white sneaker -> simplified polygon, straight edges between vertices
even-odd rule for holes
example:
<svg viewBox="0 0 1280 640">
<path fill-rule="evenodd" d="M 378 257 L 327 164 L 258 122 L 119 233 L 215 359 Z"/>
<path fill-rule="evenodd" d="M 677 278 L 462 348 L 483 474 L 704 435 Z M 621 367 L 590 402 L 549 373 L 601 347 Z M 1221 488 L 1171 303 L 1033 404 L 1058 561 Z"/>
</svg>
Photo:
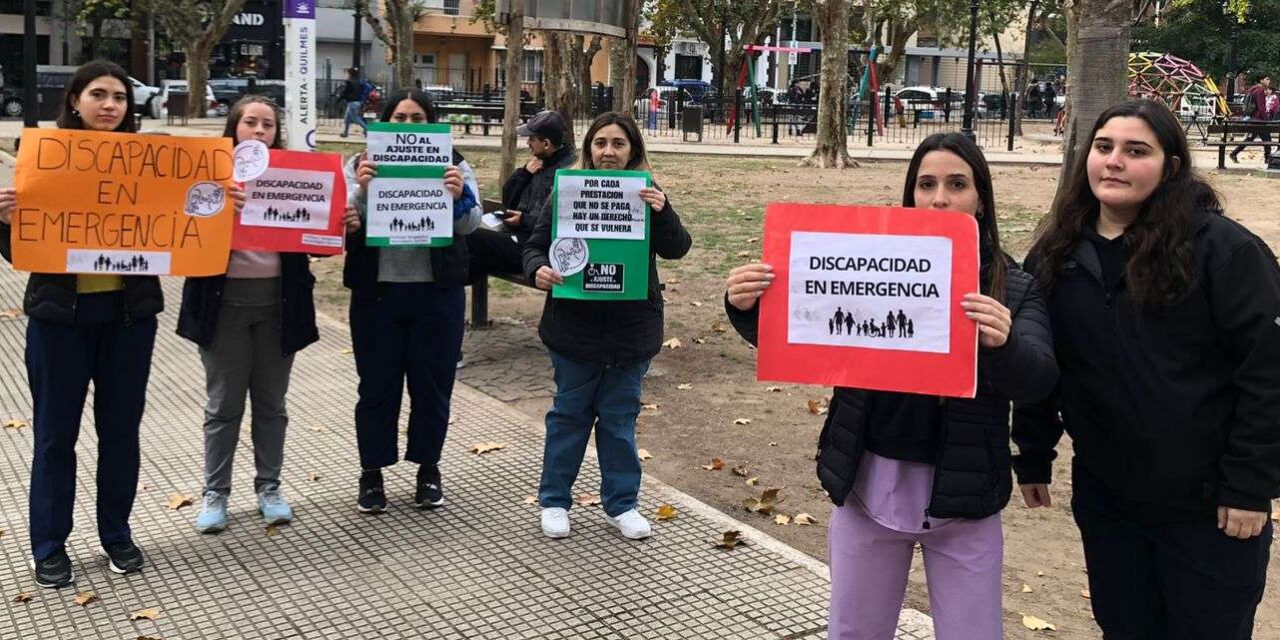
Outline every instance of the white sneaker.
<svg viewBox="0 0 1280 640">
<path fill-rule="evenodd" d="M 633 509 L 620 514 L 617 518 L 604 515 L 607 523 L 619 529 L 624 537 L 635 540 L 643 539 L 649 537 L 652 532 L 649 523 L 637 510 Z"/>
<path fill-rule="evenodd" d="M 541 509 L 541 525 L 543 533 L 548 537 L 554 539 L 565 538 L 570 535 L 570 522 L 567 509 L 555 507 Z"/>
</svg>

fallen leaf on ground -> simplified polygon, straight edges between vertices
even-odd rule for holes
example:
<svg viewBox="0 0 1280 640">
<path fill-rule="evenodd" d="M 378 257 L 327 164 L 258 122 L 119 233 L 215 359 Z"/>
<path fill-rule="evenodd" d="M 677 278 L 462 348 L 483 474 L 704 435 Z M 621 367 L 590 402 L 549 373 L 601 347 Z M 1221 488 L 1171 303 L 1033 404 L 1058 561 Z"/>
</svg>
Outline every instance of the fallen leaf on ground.
<svg viewBox="0 0 1280 640">
<path fill-rule="evenodd" d="M 677 390 L 689 390 L 693 388 L 693 385 L 688 383 L 682 383 L 677 385 Z"/>
<path fill-rule="evenodd" d="M 156 608 L 149 608 L 134 612 L 130 616 L 129 621 L 135 621 L 144 619 L 154 621 L 159 617 L 159 610 Z"/>
<path fill-rule="evenodd" d="M 748 244 L 749 243 L 755 243 L 759 242 L 759 238 L 757 237 L 752 237 L 747 239 Z"/>
<path fill-rule="evenodd" d="M 537 504 L 538 500 L 536 496 L 526 496 L 522 501 L 523 504 L 528 505 L 533 505 Z"/>
<path fill-rule="evenodd" d="M 714 546 L 728 550 L 732 550 L 740 545 L 744 546 L 748 544 L 746 540 L 742 538 L 740 532 L 736 530 L 724 531 L 720 539 L 712 539 L 711 542 Z"/>
<path fill-rule="evenodd" d="M 349 349 L 345 349 L 340 353 L 345 354 L 352 354 L 354 353 L 353 349 L 347 348 Z"/>
<path fill-rule="evenodd" d="M 11 600 L 12 603 L 27 603 L 31 602 L 34 598 L 35 592 L 20 592 L 14 596 Z"/>
<path fill-rule="evenodd" d="M 732 472 L 736 475 L 742 477 L 748 477 L 747 468 L 745 465 L 738 465 L 732 468 Z"/>
<path fill-rule="evenodd" d="M 734 420 L 734 425 L 746 425 L 751 424 L 752 420 L 748 418 L 738 418 Z"/>
<path fill-rule="evenodd" d="M 320 478 L 319 474 L 316 472 L 311 472 L 308 476 L 308 480 L 314 482 L 318 481 Z"/>
<path fill-rule="evenodd" d="M 170 495 L 167 505 L 167 510 L 178 510 L 183 507 L 190 506 L 195 503 L 195 497 L 178 493 Z"/>
<path fill-rule="evenodd" d="M 700 301 L 691 301 L 690 303 L 692 306 L 699 307 L 703 306 L 703 303 Z"/>
<path fill-rule="evenodd" d="M 770 441 L 768 445 L 768 446 L 773 447 L 777 447 L 778 445 L 779 444 L 775 441 Z"/>
<path fill-rule="evenodd" d="M 1032 587 L 1024 583 L 1022 586 L 1021 592 L 1024 593 L 1031 593 L 1035 590 Z"/>
<path fill-rule="evenodd" d="M 704 470 L 719 470 L 723 469 L 725 464 L 723 460 L 719 458 L 715 458 L 708 464 L 701 465 Z"/>
<path fill-rule="evenodd" d="M 791 521 L 791 517 L 783 514 L 779 514 L 774 517 L 774 522 L 779 525 L 788 525 Z"/>
<path fill-rule="evenodd" d="M 162 640 L 161 638 L 153 636 L 138 636 L 135 640 Z M 311 260 L 315 261 L 318 259 L 313 257 Z"/>
<path fill-rule="evenodd" d="M 84 607 L 91 603 L 99 600 L 98 596 L 93 592 L 89 591 L 85 591 L 77 594 L 74 600 L 75 604 Z"/>
<path fill-rule="evenodd" d="M 321 432 L 325 431 L 324 427 L 320 426 L 313 425 L 308 427 L 312 432 Z"/>
<path fill-rule="evenodd" d="M 0 538 L 4 538 L 3 537 L 5 533 L 5 530 L 1 529 L 0 530 Z"/>
<path fill-rule="evenodd" d="M 781 386 L 769 386 L 765 388 L 766 393 L 767 392 L 780 392 L 783 390 Z"/>
<path fill-rule="evenodd" d="M 812 525 L 818 522 L 816 518 L 806 513 L 799 513 L 794 518 L 794 523 L 797 525 Z"/>
<path fill-rule="evenodd" d="M 648 450 L 644 449 L 638 449 L 637 454 L 641 461 L 652 459 L 652 454 Z"/>
<path fill-rule="evenodd" d="M 472 453 L 483 454 L 488 452 L 502 449 L 508 446 L 504 443 L 496 442 L 482 442 L 475 445 L 471 448 Z"/>
<path fill-rule="evenodd" d="M 749 511 L 765 515 L 770 515 L 775 506 L 783 500 L 778 495 L 780 489 L 772 488 L 764 491 L 759 498 L 749 498 L 743 501 L 744 508 Z"/>
<path fill-rule="evenodd" d="M 751 252 L 747 251 L 740 251 L 735 255 L 738 257 L 749 257 L 752 255 Z"/>
<path fill-rule="evenodd" d="M 751 477 L 746 479 L 746 484 L 750 486 L 756 486 L 758 482 L 758 477 Z"/>
<path fill-rule="evenodd" d="M 673 350 L 682 347 L 682 342 L 677 338 L 673 338 L 663 343 L 663 346 L 667 347 Z"/>
<path fill-rule="evenodd" d="M 807 406 L 808 410 L 811 414 L 818 415 L 825 413 L 827 409 L 823 406 L 821 401 L 817 400 L 807 400 Z"/>
<path fill-rule="evenodd" d="M 1023 626 L 1034 631 L 1047 630 L 1056 631 L 1056 626 L 1046 621 L 1034 616 L 1023 614 L 1022 619 Z"/>
<path fill-rule="evenodd" d="M 18 419 L 10 419 L 3 424 L 4 428 L 18 430 L 29 426 L 29 424 L 26 420 Z"/>
<path fill-rule="evenodd" d="M 17 318 L 22 316 L 22 309 L 12 308 L 0 312 L 0 317 L 12 319 Z"/>
<path fill-rule="evenodd" d="M 136 488 L 137 492 L 147 492 L 149 489 L 148 485 L 142 482 L 139 482 Z"/>
<path fill-rule="evenodd" d="M 1083 598 L 1087 599 L 1091 599 L 1091 592 L 1087 589 L 1083 589 L 1080 594 Z"/>
<path fill-rule="evenodd" d="M 279 532 L 278 526 L 274 524 L 270 524 L 265 527 L 265 530 L 268 537 L 276 536 Z"/>
<path fill-rule="evenodd" d="M 1045 575 L 1044 571 L 1037 571 L 1037 575 L 1038 577 L 1042 577 Z"/>
<path fill-rule="evenodd" d="M 706 341 L 705 338 L 699 337 L 694 339 L 695 344 L 705 344 Z"/>
<path fill-rule="evenodd" d="M 601 501 L 599 495 L 589 494 L 578 495 L 576 499 L 577 504 L 583 507 L 600 505 Z"/>
<path fill-rule="evenodd" d="M 660 405 L 656 403 L 649 404 L 642 404 L 642 410 L 658 410 L 660 407 Z"/>
<path fill-rule="evenodd" d="M 655 518 L 660 521 L 668 521 L 674 519 L 678 514 L 678 513 L 674 506 L 668 504 L 664 504 L 659 506 L 656 512 Z"/>
<path fill-rule="evenodd" d="M 711 326 L 712 330 L 719 333 L 724 333 L 727 331 L 727 327 L 723 323 L 719 322 L 714 322 Z"/>
</svg>

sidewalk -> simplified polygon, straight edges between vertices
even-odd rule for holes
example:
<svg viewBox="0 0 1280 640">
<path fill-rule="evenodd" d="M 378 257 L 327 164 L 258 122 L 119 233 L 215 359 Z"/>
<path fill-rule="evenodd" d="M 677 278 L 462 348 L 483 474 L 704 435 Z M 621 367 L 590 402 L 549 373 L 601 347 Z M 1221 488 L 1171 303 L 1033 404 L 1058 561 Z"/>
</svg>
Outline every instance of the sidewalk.
<svg viewBox="0 0 1280 640">
<path fill-rule="evenodd" d="M 52 592 L 35 588 L 27 566 L 27 491 L 32 441 L 31 428 L 0 429 L 0 639 L 356 639 L 461 638 L 507 640 L 526 638 L 694 639 L 824 638 L 829 583 L 824 565 L 647 476 L 639 509 L 651 515 L 661 503 L 676 506 L 678 518 L 655 523 L 655 537 L 642 543 L 624 540 L 604 524 L 599 506 L 574 508 L 574 536 L 550 541 L 539 533 L 537 507 L 524 502 L 537 491 L 541 454 L 541 424 L 462 384 L 454 392 L 454 418 L 442 465 L 448 504 L 432 513 L 410 507 L 414 469 L 400 464 L 386 472 L 392 510 L 378 517 L 364 516 L 355 511 L 356 453 L 351 423 L 356 377 L 345 326 L 322 317 L 322 340 L 298 355 L 289 396 L 291 419 L 283 484 L 297 511 L 297 521 L 272 532 L 264 529 L 250 493 L 253 471 L 247 423 L 237 457 L 230 530 L 216 536 L 200 536 L 192 527 L 196 507 L 166 508 L 172 494 L 198 495 L 202 462 L 203 373 L 194 346 L 173 334 L 180 279 L 165 278 L 168 309 L 162 316 L 142 433 L 141 485 L 132 519 L 135 539 L 149 557 L 145 572 L 128 577 L 112 576 L 98 556 L 93 514 L 96 437 L 87 417 L 81 435 L 75 529 L 67 546 L 79 576 L 76 587 Z M 26 317 L 0 319 L 0 342 L 10 362 L 0 375 L 0 421 L 32 418 L 22 359 Z M 20 305 L 25 275 L 0 266 L 0 310 Z M 903 615 L 899 639 L 932 638 L 927 617 L 908 609 Z M 736 528 L 752 542 L 731 552 L 715 548 L 709 540 Z M 599 480 L 596 461 L 590 456 L 574 493 L 595 493 Z M 479 442 L 501 442 L 506 447 L 480 456 L 469 450 Z M 158 609 L 156 620 L 128 621 L 133 611 Z M 81 608 L 73 601 L 86 590 L 101 599 Z M 29 603 L 10 602 L 18 593 L 35 592 Z M 0 182 L 10 182 L 12 169 L 0 163 Z"/>
</svg>

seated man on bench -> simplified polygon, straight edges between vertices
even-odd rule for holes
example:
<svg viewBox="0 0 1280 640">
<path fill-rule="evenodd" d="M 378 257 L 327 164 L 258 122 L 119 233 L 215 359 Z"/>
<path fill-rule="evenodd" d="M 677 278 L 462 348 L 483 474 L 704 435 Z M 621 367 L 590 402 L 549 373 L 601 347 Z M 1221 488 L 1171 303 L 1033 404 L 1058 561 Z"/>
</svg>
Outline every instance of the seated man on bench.
<svg viewBox="0 0 1280 640">
<path fill-rule="evenodd" d="M 502 188 L 502 202 L 505 210 L 497 213 L 503 222 L 500 230 L 481 228 L 466 237 L 470 254 L 470 271 L 475 277 L 484 274 L 522 274 L 521 255 L 524 245 L 535 226 L 537 212 L 550 194 L 554 183 L 554 174 L 557 169 L 571 166 L 577 160 L 571 142 L 567 138 L 567 127 L 561 115 L 553 111 L 542 111 L 518 128 L 517 135 L 528 137 L 528 145 L 533 157 L 507 179 Z"/>
</svg>

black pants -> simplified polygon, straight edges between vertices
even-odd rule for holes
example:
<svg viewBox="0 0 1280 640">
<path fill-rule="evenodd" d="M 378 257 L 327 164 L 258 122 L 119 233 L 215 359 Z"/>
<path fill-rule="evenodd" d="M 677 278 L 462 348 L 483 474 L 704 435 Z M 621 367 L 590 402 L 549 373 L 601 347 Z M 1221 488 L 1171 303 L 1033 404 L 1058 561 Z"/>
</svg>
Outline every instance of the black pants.
<svg viewBox="0 0 1280 640">
<path fill-rule="evenodd" d="M 1263 142 L 1271 142 L 1272 138 L 1269 132 L 1265 132 L 1258 134 L 1247 134 L 1243 142 L 1247 142 L 1259 140 Z M 1242 151 L 1248 147 L 1244 145 L 1240 145 L 1233 150 L 1230 155 L 1234 158 Z M 1268 145 L 1263 147 L 1264 151 L 1264 162 L 1271 154 L 1272 147 Z"/>
<path fill-rule="evenodd" d="M 131 530 L 128 522 L 135 497 L 140 465 L 139 435 L 157 323 L 153 316 L 123 323 L 123 294 L 115 292 L 78 295 L 75 324 L 60 324 L 32 318 L 27 327 L 26 362 L 34 409 L 34 456 L 30 492 L 30 537 L 34 559 L 43 560 L 62 548 L 72 529 L 76 487 L 76 446 L 90 380 L 94 385 L 93 422 L 97 436 L 97 485 L 96 510 L 99 540 L 104 546 L 131 540 Z"/>
<path fill-rule="evenodd" d="M 463 335 L 464 313 L 464 292 L 462 286 L 438 286 L 433 283 L 380 283 L 374 290 L 353 291 L 350 312 L 350 326 L 359 382 L 355 419 L 361 468 L 374 469 L 395 464 L 398 459 L 398 424 L 406 379 L 411 403 L 405 459 L 418 464 L 437 465 L 449 426 L 450 402 Z"/>
<path fill-rule="evenodd" d="M 524 244 L 514 234 L 481 228 L 466 236 L 470 258 L 470 274 L 490 273 L 507 274 L 523 274 L 522 252 Z"/>
<path fill-rule="evenodd" d="M 1252 638 L 1255 611 L 1262 598 L 1273 531 L 1269 521 L 1260 536 L 1245 540 L 1229 537 L 1217 528 L 1216 519 L 1160 524 L 1139 523 L 1117 503 L 1110 491 L 1078 466 L 1073 474 L 1073 513 L 1083 539 L 1093 614 L 1106 640 L 1246 640 Z"/>
</svg>

